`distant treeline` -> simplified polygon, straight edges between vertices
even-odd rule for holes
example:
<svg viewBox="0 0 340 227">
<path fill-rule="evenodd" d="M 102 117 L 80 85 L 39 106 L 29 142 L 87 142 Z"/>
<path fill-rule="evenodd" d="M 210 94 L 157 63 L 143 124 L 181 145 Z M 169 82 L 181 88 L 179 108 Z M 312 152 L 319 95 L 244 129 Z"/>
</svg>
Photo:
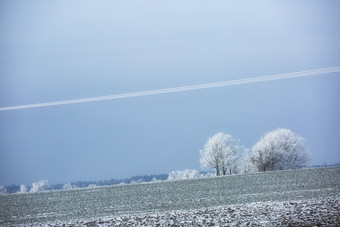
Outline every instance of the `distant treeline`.
<svg viewBox="0 0 340 227">
<path fill-rule="evenodd" d="M 70 185 L 74 188 L 85 188 L 91 186 L 106 186 L 122 184 L 128 184 L 145 182 L 149 182 L 163 180 L 167 180 L 168 176 L 168 174 L 157 174 L 159 175 L 154 175 L 134 176 L 129 178 L 117 180 L 118 179 L 113 179 L 101 181 L 81 181 L 71 182 L 67 184 Z M 12 184 L 14 185 L 4 187 L 6 188 L 6 193 L 16 193 L 20 192 L 20 185 L 16 185 Z M 50 184 L 44 189 L 47 190 L 58 190 L 65 189 L 65 184 Z M 31 186 L 26 186 L 28 192 L 30 190 Z"/>
<path fill-rule="evenodd" d="M 312 166 L 313 168 L 328 167 L 333 167 L 340 166 L 340 161 L 339 163 L 331 164 L 326 164 L 326 163 L 318 165 L 314 165 Z"/>
</svg>

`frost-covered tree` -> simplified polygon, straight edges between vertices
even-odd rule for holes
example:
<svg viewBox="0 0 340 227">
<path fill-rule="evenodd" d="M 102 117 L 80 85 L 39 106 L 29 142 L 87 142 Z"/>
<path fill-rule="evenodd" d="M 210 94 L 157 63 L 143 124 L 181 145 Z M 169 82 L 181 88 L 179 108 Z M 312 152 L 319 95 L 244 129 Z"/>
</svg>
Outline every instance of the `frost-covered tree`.
<svg viewBox="0 0 340 227">
<path fill-rule="evenodd" d="M 220 132 L 213 136 L 208 139 L 203 148 L 200 152 L 200 163 L 202 167 L 211 168 L 216 170 L 216 176 L 229 174 L 233 174 L 238 172 L 238 163 L 242 147 L 238 145 L 238 141 L 234 139 L 231 135 Z"/>
<path fill-rule="evenodd" d="M 33 193 L 46 190 L 48 186 L 48 181 L 46 180 L 41 180 L 41 181 L 33 183 L 31 188 L 30 191 L 32 193 Z"/>
<path fill-rule="evenodd" d="M 248 149 L 246 150 L 245 151 L 242 156 L 242 165 L 241 163 L 242 170 L 240 170 L 244 173 L 252 173 L 256 171 L 256 168 L 251 159 L 252 158 L 251 154 Z"/>
<path fill-rule="evenodd" d="M 26 193 L 27 191 L 27 189 L 25 185 L 22 185 L 21 184 L 19 193 Z"/>
<path fill-rule="evenodd" d="M 7 190 L 5 186 L 1 185 L 0 186 L 0 194 L 6 194 Z"/>
<path fill-rule="evenodd" d="M 68 190 L 76 188 L 76 186 L 74 186 L 74 185 L 70 183 L 67 183 L 63 185 L 63 189 L 66 190 Z"/>
<path fill-rule="evenodd" d="M 303 138 L 297 135 L 288 129 L 279 128 L 273 131 L 267 133 L 254 145 L 252 149 L 251 160 L 256 167 L 257 171 L 267 171 L 289 169 L 295 169 L 304 167 L 307 163 L 309 159 L 309 155 L 306 151 Z"/>
<path fill-rule="evenodd" d="M 199 171 L 192 169 L 194 170 L 185 169 L 187 170 L 179 171 L 173 171 L 169 173 L 167 180 L 178 180 L 189 179 L 193 179 L 201 177 L 198 172 Z"/>
</svg>

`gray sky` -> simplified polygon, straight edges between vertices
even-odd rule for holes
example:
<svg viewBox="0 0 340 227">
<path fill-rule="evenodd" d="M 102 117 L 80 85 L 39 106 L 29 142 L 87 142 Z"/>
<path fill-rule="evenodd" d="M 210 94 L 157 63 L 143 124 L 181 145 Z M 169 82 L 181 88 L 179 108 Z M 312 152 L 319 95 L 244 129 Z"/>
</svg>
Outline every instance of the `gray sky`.
<svg viewBox="0 0 340 227">
<path fill-rule="evenodd" d="M 336 1 L 173 1 L 10 1 L 0 1 L 0 107 L 91 97 L 238 79 L 336 66 L 340 66 L 340 3 Z M 189 168 L 199 169 L 199 152 L 208 138 L 219 131 L 223 131 L 240 140 L 241 144 L 250 148 L 268 131 L 281 127 L 288 128 L 305 138 L 308 149 L 312 155 L 312 164 L 340 162 L 340 108 L 340 73 L 333 73 L 316 76 L 177 93 L 77 104 L 8 111 L 0 111 L 0 184 L 30 184 L 35 181 L 46 179 L 53 183 L 81 180 L 97 180 L 128 177 L 134 175 L 154 174 Z"/>
</svg>

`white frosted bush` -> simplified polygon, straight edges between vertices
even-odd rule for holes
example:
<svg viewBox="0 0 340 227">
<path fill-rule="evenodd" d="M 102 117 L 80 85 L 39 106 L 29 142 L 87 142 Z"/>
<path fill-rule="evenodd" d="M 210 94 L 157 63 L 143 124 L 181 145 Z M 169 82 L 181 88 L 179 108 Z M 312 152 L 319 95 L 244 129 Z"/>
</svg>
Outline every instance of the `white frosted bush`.
<svg viewBox="0 0 340 227">
<path fill-rule="evenodd" d="M 174 171 L 170 172 L 168 176 L 168 180 L 176 180 L 189 179 L 193 179 L 201 177 L 197 170 L 193 170 L 185 169 L 187 170 L 179 171 Z"/>
<path fill-rule="evenodd" d="M 48 185 L 48 180 L 41 180 L 41 181 L 33 183 L 32 185 L 32 189 L 31 187 L 30 191 L 32 193 L 43 191 L 47 189 Z"/>
</svg>

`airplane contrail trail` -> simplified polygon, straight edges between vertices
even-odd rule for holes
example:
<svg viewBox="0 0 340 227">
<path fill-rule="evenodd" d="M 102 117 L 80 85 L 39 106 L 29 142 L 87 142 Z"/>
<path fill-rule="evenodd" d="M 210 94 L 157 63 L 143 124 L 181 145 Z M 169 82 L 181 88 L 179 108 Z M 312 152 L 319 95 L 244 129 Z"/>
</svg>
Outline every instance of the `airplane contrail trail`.
<svg viewBox="0 0 340 227">
<path fill-rule="evenodd" d="M 329 73 L 340 72 L 340 66 L 335 66 L 337 67 L 333 67 L 311 70 L 280 74 L 276 74 L 267 76 L 256 77 L 241 79 L 218 82 L 193 85 L 177 87 L 160 89 L 135 92 L 116 94 L 104 96 L 100 96 L 87 98 L 73 99 L 58 101 L 38 103 L 33 104 L 10 106 L 4 107 L 0 107 L 0 111 L 5 111 L 23 109 L 53 106 L 70 104 L 91 102 L 107 100 L 119 99 L 136 97 L 152 95 L 181 92 L 196 90 L 228 86 L 255 83 L 285 79 L 293 78 L 304 77 L 323 74 Z"/>
</svg>

